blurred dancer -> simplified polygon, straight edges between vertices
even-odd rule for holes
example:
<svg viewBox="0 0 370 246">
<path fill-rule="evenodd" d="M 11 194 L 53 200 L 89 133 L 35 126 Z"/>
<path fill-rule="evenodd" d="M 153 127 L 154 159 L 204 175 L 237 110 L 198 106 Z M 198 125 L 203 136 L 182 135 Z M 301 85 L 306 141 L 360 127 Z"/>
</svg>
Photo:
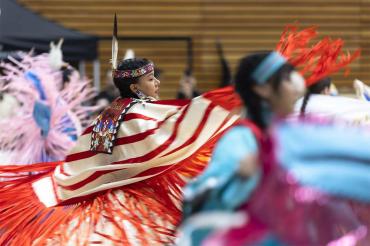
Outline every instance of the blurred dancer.
<svg viewBox="0 0 370 246">
<path fill-rule="evenodd" d="M 0 119 L 0 126 L 2 130 L 0 134 L 0 150 L 6 152 L 7 158 L 6 162 L 14 164 L 19 163 L 34 163 L 59 160 L 63 159 L 71 148 L 73 147 L 78 136 L 82 133 L 82 129 L 92 120 L 89 115 L 96 110 L 96 107 L 89 107 L 82 104 L 94 96 L 94 92 L 86 79 L 81 79 L 77 71 L 62 61 L 61 42 L 57 45 L 51 44 L 51 53 L 34 56 L 30 54 L 22 54 L 19 61 L 9 57 L 10 62 L 0 64 L 4 74 L 0 79 L 0 89 L 5 99 L 15 101 L 17 106 L 12 109 L 12 113 Z M 10 104 L 3 102 L 2 107 L 4 113 Z"/>
</svg>

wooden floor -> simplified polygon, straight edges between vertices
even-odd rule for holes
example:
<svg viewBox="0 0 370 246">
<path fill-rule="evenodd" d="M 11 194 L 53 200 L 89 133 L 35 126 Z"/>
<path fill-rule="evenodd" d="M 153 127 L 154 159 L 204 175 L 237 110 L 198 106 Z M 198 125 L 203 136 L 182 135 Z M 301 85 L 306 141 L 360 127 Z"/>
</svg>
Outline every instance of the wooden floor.
<svg viewBox="0 0 370 246">
<path fill-rule="evenodd" d="M 123 36 L 191 36 L 194 40 L 194 68 L 200 89 L 204 91 L 216 87 L 220 79 L 220 65 L 215 46 L 215 39 L 220 38 L 223 43 L 226 56 L 234 71 L 238 60 L 247 53 L 258 50 L 270 50 L 274 48 L 285 25 L 297 21 L 303 26 L 318 25 L 321 37 L 329 35 L 335 38 L 342 37 L 345 41 L 349 50 L 362 48 L 362 57 L 352 65 L 352 72 L 349 77 L 345 78 L 340 74 L 333 76 L 335 82 L 341 89 L 351 88 L 353 79 L 358 78 L 370 83 L 370 0 L 287 0 L 283 1 L 275 0 L 19 0 L 21 3 L 51 20 L 81 31 L 101 36 L 111 35 L 113 15 L 117 12 L 119 20 L 119 34 Z M 185 42 L 180 41 L 172 42 L 167 41 L 137 42 L 120 42 L 120 56 L 124 55 L 125 49 L 133 47 L 137 56 L 151 58 L 164 72 L 162 78 L 162 98 L 168 98 L 174 97 L 181 74 L 186 67 L 186 60 L 187 54 Z M 102 75 L 109 67 L 109 61 L 111 53 L 110 41 L 102 41 L 99 46 L 100 59 L 102 66 Z"/>
</svg>

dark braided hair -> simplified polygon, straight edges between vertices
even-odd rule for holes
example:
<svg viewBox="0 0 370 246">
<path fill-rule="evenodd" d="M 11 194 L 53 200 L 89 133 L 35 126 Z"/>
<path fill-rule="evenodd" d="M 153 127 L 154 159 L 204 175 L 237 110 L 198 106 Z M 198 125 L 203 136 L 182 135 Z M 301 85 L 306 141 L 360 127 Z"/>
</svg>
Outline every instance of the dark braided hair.
<svg viewBox="0 0 370 246">
<path fill-rule="evenodd" d="M 325 89 L 330 87 L 331 83 L 331 78 L 327 77 L 327 78 L 322 79 L 307 88 L 307 91 L 303 99 L 302 105 L 300 111 L 300 116 L 302 116 L 302 118 L 305 114 L 305 112 L 310 96 L 313 94 L 321 94 Z"/>
<path fill-rule="evenodd" d="M 130 89 L 130 85 L 138 83 L 140 77 L 132 78 L 117 78 L 113 77 L 113 81 L 115 85 L 118 89 L 122 98 L 138 98 L 138 96 Z M 134 59 L 129 59 L 123 60 L 118 64 L 117 69 L 118 70 L 134 70 L 142 67 L 151 63 L 151 61 L 147 59 L 143 58 L 132 58 Z"/>
<path fill-rule="evenodd" d="M 247 107 L 248 111 L 248 115 L 252 121 L 256 123 L 260 128 L 265 129 L 268 122 L 265 122 L 263 118 L 263 108 L 262 106 L 264 99 L 259 96 L 253 89 L 253 86 L 258 84 L 252 77 L 253 72 L 255 71 L 258 66 L 271 52 L 260 52 L 255 54 L 247 56 L 241 59 L 237 72 L 234 79 L 235 83 L 236 90 L 239 94 Z M 286 63 L 279 69 L 268 79 L 267 83 L 270 83 L 275 91 L 278 91 L 281 83 L 284 79 L 289 79 L 290 73 L 295 69 L 290 63 Z"/>
</svg>

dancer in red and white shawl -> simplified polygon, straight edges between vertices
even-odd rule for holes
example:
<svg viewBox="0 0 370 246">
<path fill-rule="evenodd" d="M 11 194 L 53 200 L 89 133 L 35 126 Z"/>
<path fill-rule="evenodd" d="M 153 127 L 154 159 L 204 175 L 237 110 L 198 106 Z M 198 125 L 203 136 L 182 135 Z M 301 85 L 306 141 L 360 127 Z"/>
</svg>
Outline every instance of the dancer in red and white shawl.
<svg viewBox="0 0 370 246">
<path fill-rule="evenodd" d="M 222 133 L 239 118 L 231 112 L 240 102 L 230 87 L 207 93 L 190 101 L 157 101 L 160 83 L 154 76 L 154 66 L 151 61 L 139 58 L 124 60 L 117 64 L 117 45 L 114 37 L 113 42 L 113 74 L 114 82 L 122 95 L 99 115 L 92 125 L 86 129 L 65 161 L 24 166 L 0 166 L 0 175 L 17 175 L 15 180 L 9 180 L 0 184 L 0 245 L 86 245 L 96 243 L 107 245 L 161 245 L 173 241 L 173 230 L 180 220 L 181 214 L 179 203 L 182 195 L 182 188 L 188 180 L 197 175 L 204 167 L 208 161 L 214 144 Z M 25 172 L 39 172 L 33 176 L 22 175 Z"/>
</svg>

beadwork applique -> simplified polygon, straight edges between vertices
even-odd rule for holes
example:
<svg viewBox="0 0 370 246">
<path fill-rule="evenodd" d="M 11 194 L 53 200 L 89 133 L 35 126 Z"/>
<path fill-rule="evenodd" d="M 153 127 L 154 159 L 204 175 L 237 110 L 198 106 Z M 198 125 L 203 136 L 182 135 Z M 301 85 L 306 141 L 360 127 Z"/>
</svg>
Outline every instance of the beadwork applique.
<svg viewBox="0 0 370 246">
<path fill-rule="evenodd" d="M 114 146 L 114 142 L 117 137 L 117 133 L 120 125 L 123 120 L 125 114 L 132 106 L 138 102 L 137 100 L 127 99 L 118 98 L 106 109 L 97 117 L 93 123 L 93 128 L 91 136 L 91 145 L 90 150 L 95 152 L 111 154 Z"/>
</svg>

